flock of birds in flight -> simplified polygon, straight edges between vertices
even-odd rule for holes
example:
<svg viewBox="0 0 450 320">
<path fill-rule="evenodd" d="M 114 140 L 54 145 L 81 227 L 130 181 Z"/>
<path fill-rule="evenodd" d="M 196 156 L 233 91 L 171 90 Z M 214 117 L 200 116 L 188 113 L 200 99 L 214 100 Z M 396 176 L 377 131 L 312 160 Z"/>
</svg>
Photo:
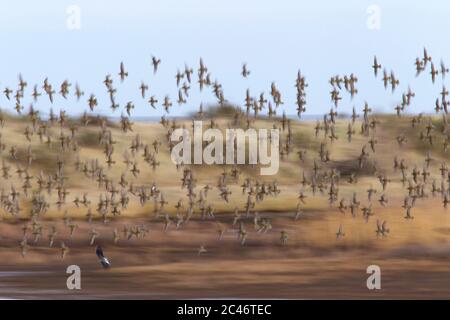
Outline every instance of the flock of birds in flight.
<svg viewBox="0 0 450 320">
<path fill-rule="evenodd" d="M 17 147 L 0 137 L 0 150 L 2 154 L 1 175 L 3 179 L 0 198 L 1 209 L 14 217 L 20 216 L 22 200 L 31 202 L 30 213 L 22 228 L 23 232 L 19 247 L 24 258 L 32 245 L 37 245 L 44 237 L 44 229 L 48 229 L 48 247 L 54 247 L 58 237 L 58 229 L 53 225 L 45 227 L 42 217 L 54 205 L 59 210 L 65 207 L 64 224 L 71 238 L 78 228 L 76 220 L 70 217 L 67 210 L 69 193 L 64 169 L 67 164 L 60 156 L 56 160 L 53 172 L 31 174 L 28 169 L 36 159 L 32 146 L 33 136 L 37 135 L 40 143 L 51 147 L 55 142 L 62 152 L 79 152 L 77 134 L 79 127 L 97 124 L 99 128 L 99 145 L 103 147 L 106 167 L 114 168 L 116 161 L 113 156 L 116 141 L 104 117 L 92 115 L 98 104 L 96 96 L 92 93 L 87 100 L 88 110 L 76 121 L 71 120 L 62 109 L 57 116 L 51 109 L 48 118 L 44 119 L 31 105 L 26 116 L 28 123 L 23 134 L 29 145 L 25 157 L 25 169 L 21 166 Z M 97 247 L 96 252 L 104 268 L 110 265 L 99 244 L 100 234 L 94 226 L 94 218 L 106 223 L 127 209 L 129 202 L 135 199 L 143 206 L 152 201 L 155 217 L 163 222 L 165 232 L 173 225 L 177 229 L 182 228 L 192 218 L 203 220 L 215 220 L 214 207 L 208 200 L 208 193 L 213 187 L 209 185 L 198 187 L 192 167 L 180 165 L 176 169 L 182 169 L 181 189 L 187 191 L 187 206 L 182 199 L 175 201 L 175 215 L 171 215 L 165 210 L 168 205 L 163 190 L 154 182 L 150 185 L 135 185 L 132 180 L 141 174 L 137 160 L 139 156 L 155 170 L 159 166 L 158 155 L 162 146 L 172 149 L 171 132 L 182 125 L 174 119 L 166 118 L 174 104 L 168 95 L 161 99 L 148 94 L 149 86 L 142 81 L 139 88 L 142 99 L 146 99 L 151 108 L 163 108 L 160 124 L 167 130 L 166 141 L 155 140 L 148 145 L 136 134 L 128 150 L 122 156 L 132 179 L 124 171 L 118 182 L 109 177 L 99 159 L 84 161 L 77 156 L 74 166 L 79 173 L 97 182 L 100 195 L 96 204 L 86 193 L 73 196 L 72 203 L 87 210 L 86 219 L 92 227 L 89 236 L 89 244 Z M 356 96 L 358 79 L 354 74 L 330 77 L 332 109 L 314 127 L 316 140 L 323 133 L 318 155 L 314 160 L 311 172 L 303 171 L 297 209 L 292 217 L 295 221 L 302 216 L 308 193 L 314 195 L 318 192 L 328 195 L 329 204 L 344 213 L 348 211 L 355 217 L 360 211 L 366 220 L 373 215 L 372 200 L 378 191 L 372 187 L 367 190 L 369 205 L 362 205 L 355 192 L 350 200 L 339 196 L 339 184 L 342 178 L 338 169 L 325 167 L 332 157 L 326 143 L 337 140 L 336 128 L 337 109 L 343 93 Z M 417 200 L 425 198 L 428 189 L 434 194 L 440 194 L 445 209 L 450 202 L 450 172 L 444 160 L 439 169 L 441 181 L 430 180 L 431 152 L 427 152 L 423 168 L 408 168 L 405 159 L 393 158 L 394 169 L 400 172 L 406 194 L 403 205 L 406 219 L 414 219 L 412 211 Z M 263 93 L 254 97 L 247 89 L 242 109 L 237 107 L 233 116 L 233 126 L 244 124 L 248 129 L 265 109 L 274 126 L 281 129 L 280 144 L 281 160 L 294 151 L 292 121 L 284 114 L 277 116 L 278 108 L 284 104 L 281 93 L 273 81 L 269 97 Z M 242 195 L 248 198 L 243 208 L 236 207 L 232 217 L 231 228 L 236 231 L 238 244 L 245 246 L 249 235 L 246 225 L 250 219 L 257 233 L 267 233 L 272 229 L 271 220 L 257 213 L 255 206 L 266 198 L 278 196 L 281 192 L 277 182 L 261 182 L 257 177 L 245 178 L 242 184 Z M 187 103 L 191 88 L 196 80 L 200 91 L 210 88 L 221 107 L 227 104 L 222 86 L 217 80 L 211 81 L 212 75 L 201 58 L 195 79 L 193 69 L 187 66 L 175 74 L 179 106 Z M 411 126 L 420 130 L 419 138 L 430 148 L 438 143 L 438 136 L 443 138 L 443 150 L 447 152 L 450 136 L 447 120 L 449 91 L 444 86 L 435 104 L 435 112 L 442 115 L 442 131 L 438 132 L 431 118 L 420 114 L 412 117 Z M 349 143 L 356 132 L 356 120 L 360 119 L 360 135 L 367 138 L 358 159 L 360 169 L 368 165 L 371 153 L 375 153 L 377 143 L 376 132 L 379 122 L 366 102 L 361 115 L 353 110 L 346 134 Z M 222 201 L 229 202 L 230 184 L 239 183 L 240 169 L 235 164 L 230 170 L 226 166 L 218 178 L 217 189 Z M 416 59 L 415 64 L 417 75 L 428 72 L 434 84 L 439 73 L 443 79 L 449 70 L 442 61 L 438 69 L 424 48 L 423 56 Z M 16 91 L 6 87 L 3 92 L 7 99 L 15 102 L 15 109 L 19 115 L 24 111 L 23 101 L 28 85 L 20 74 Z M 372 67 L 375 78 L 380 75 L 385 88 L 394 91 L 400 83 L 393 71 L 387 72 L 375 57 Z M 306 110 L 306 79 L 299 71 L 295 82 L 297 114 L 300 118 Z M 31 95 L 34 102 L 46 95 L 51 105 L 57 93 L 46 77 L 42 87 L 34 85 Z M 120 121 L 120 128 L 124 133 L 133 132 L 133 123 L 130 119 L 135 104 L 131 101 L 126 103 Z M 144 238 L 150 230 L 145 225 L 123 227 L 123 239 Z M 107 75 L 103 82 L 109 95 L 111 109 L 115 110 L 120 107 L 116 99 L 117 90 L 112 75 Z M 399 118 L 407 109 L 416 94 L 409 88 L 402 96 L 402 102 L 394 108 Z M 382 190 L 378 201 L 383 207 L 388 205 L 386 189 L 391 180 L 386 174 L 376 173 Z M 387 221 L 376 221 L 376 236 L 387 236 L 389 232 Z M 66 80 L 61 85 L 58 93 L 66 100 L 70 95 L 72 84 Z M 14 173 L 23 184 L 18 188 L 12 183 L 9 190 L 3 187 Z M 62 259 L 70 252 L 69 242 L 61 239 L 59 248 Z M 121 62 L 118 74 L 121 83 L 127 80 L 128 72 Z M 287 245 L 289 237 L 287 230 L 280 230 L 280 245 Z M 78 102 L 85 95 L 79 85 L 75 83 L 74 94 Z M 122 239 L 122 233 L 115 227 L 111 234 L 114 244 Z M 222 239 L 227 229 L 222 223 L 217 222 L 218 240 Z M 156 74 L 161 63 L 160 59 L 152 57 L 152 73 Z M 192 120 L 205 118 L 206 114 L 201 104 Z M 245 63 L 242 67 L 241 77 L 247 78 L 252 74 Z M 346 236 L 342 223 L 335 234 L 338 239 Z M 300 163 L 305 161 L 306 150 L 296 150 Z M 399 135 L 396 139 L 399 146 L 407 143 L 407 136 Z M 0 112 L 0 124 L 3 129 L 7 124 L 7 117 Z M 57 201 L 52 204 L 48 199 L 56 189 Z M 197 251 L 200 256 L 208 251 L 203 244 Z M 219 127 L 213 116 L 209 121 L 210 127 Z M 60 131 L 59 137 L 50 134 L 50 127 Z M 353 172 L 348 178 L 349 184 L 357 181 Z M 11 163 L 16 164 L 17 170 L 12 172 Z"/>
</svg>

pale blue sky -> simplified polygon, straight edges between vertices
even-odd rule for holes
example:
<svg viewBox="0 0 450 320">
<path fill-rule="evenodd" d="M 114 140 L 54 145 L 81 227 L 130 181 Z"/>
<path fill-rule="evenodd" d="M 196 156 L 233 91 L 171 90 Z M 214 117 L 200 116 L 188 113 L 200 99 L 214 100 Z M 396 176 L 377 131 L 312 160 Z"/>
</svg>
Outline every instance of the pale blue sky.
<svg viewBox="0 0 450 320">
<path fill-rule="evenodd" d="M 450 44 L 446 33 L 450 28 L 450 3 L 445 1 L 374 1 L 358 0 L 336 1 L 331 0 L 301 1 L 232 0 L 224 1 L 201 0 L 103 1 L 18 1 L 0 0 L 4 13 L 0 22 L 0 39 L 2 43 L 2 58 L 0 62 L 0 88 L 7 86 L 15 89 L 17 85 L 17 74 L 21 72 L 30 85 L 27 91 L 29 97 L 34 82 L 40 85 L 47 75 L 56 90 L 64 79 L 79 83 L 86 95 L 78 104 L 73 97 L 66 101 L 58 96 L 53 106 L 56 111 L 61 107 L 73 114 L 87 110 L 86 97 L 92 92 L 98 96 L 99 104 L 98 111 L 110 114 L 109 103 L 102 80 L 107 73 L 113 74 L 118 91 L 117 100 L 123 106 L 132 99 L 136 106 L 134 116 L 154 116 L 162 114 L 162 107 L 154 112 L 140 96 L 138 88 L 142 79 L 150 85 L 150 92 L 162 100 L 166 93 L 176 100 L 177 91 L 174 78 L 177 68 L 183 68 L 185 63 L 197 69 L 199 57 L 203 57 L 213 76 L 222 83 L 225 95 L 231 102 L 242 104 L 247 86 L 255 96 L 264 90 L 268 96 L 271 82 L 275 81 L 283 96 L 287 113 L 295 113 L 295 91 L 293 86 L 297 71 L 301 69 L 309 84 L 307 91 L 307 114 L 323 113 L 331 108 L 328 79 L 331 75 L 355 73 L 359 79 L 357 86 L 359 93 L 353 102 L 346 98 L 341 102 L 338 110 L 349 112 L 354 104 L 360 110 L 365 100 L 379 110 L 390 111 L 410 84 L 416 95 L 410 111 L 432 111 L 435 99 L 442 86 L 441 77 L 433 87 L 428 74 L 415 78 L 414 61 L 425 45 L 437 64 L 441 58 L 450 66 Z M 393 69 L 400 80 L 400 88 L 393 94 L 384 90 L 381 80 L 373 77 L 371 66 L 374 53 L 388 70 Z M 177 115 L 196 109 L 202 100 L 206 104 L 215 100 L 207 90 L 200 95 L 195 84 L 188 105 L 179 106 L 175 103 L 171 113 Z M 66 26 L 66 8 L 73 4 L 81 7 L 81 30 L 68 30 Z M 368 5 L 378 5 L 381 10 L 381 30 L 371 30 L 366 27 Z M 149 65 L 152 53 L 162 59 L 160 71 L 155 77 Z M 120 61 L 124 61 L 130 75 L 122 85 L 117 78 Z M 240 76 L 242 62 L 247 62 L 252 74 L 247 81 Z M 46 112 L 49 108 L 48 99 L 42 97 L 35 107 Z M 0 107 L 12 110 L 14 104 L 1 95 Z M 28 98 L 24 102 L 26 107 L 32 100 Z"/>
</svg>

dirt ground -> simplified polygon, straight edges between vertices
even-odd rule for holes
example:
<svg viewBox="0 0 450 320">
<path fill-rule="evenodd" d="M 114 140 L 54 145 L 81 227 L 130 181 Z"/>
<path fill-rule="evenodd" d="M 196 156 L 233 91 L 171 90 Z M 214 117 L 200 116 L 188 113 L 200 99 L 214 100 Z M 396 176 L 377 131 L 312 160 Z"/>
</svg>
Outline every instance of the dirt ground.
<svg viewBox="0 0 450 320">
<path fill-rule="evenodd" d="M 273 229 L 263 235 L 251 230 L 246 245 L 241 246 L 237 240 L 237 231 L 232 228 L 227 229 L 222 239 L 218 240 L 215 222 L 192 221 L 181 229 L 170 228 L 164 233 L 162 223 L 154 219 L 118 219 L 105 226 L 100 222 L 93 222 L 100 234 L 98 241 L 112 264 L 111 269 L 103 270 L 95 255 L 95 246 L 89 246 L 88 230 L 91 226 L 86 222 L 79 222 L 80 229 L 67 244 L 71 251 L 61 260 L 59 246 L 45 249 L 46 238 L 40 240 L 34 249 L 32 243 L 26 258 L 21 258 L 18 243 L 11 241 L 0 250 L 0 298 L 28 298 L 97 299 L 112 298 L 129 299 L 192 298 L 285 298 L 289 299 L 332 298 L 345 299 L 406 298 L 421 299 L 450 298 L 449 248 L 450 222 L 448 214 L 437 205 L 437 201 L 430 200 L 418 207 L 413 220 L 405 221 L 402 212 L 381 213 L 390 216 L 390 234 L 382 239 L 375 235 L 375 218 L 367 222 L 361 217 L 344 216 L 333 208 L 328 212 L 314 212 L 294 222 L 289 213 L 265 213 L 273 222 Z M 150 231 L 143 239 L 120 239 L 115 246 L 110 234 L 113 227 L 139 223 L 146 225 Z M 81 290 L 68 290 L 66 268 L 74 263 L 81 268 Z M 366 269 L 370 264 L 381 267 L 381 290 L 368 290 L 366 283 L 368 276 Z M 20 229 L 20 224 L 3 224 L 0 229 L 2 237 Z M 281 246 L 279 239 L 280 226 L 287 230 L 290 237 L 286 246 Z M 345 236 L 337 241 L 335 232 L 342 221 L 345 226 Z M 228 222 L 229 217 L 225 215 L 217 218 L 224 224 Z M 198 254 L 199 245 L 205 245 L 206 253 Z"/>
</svg>

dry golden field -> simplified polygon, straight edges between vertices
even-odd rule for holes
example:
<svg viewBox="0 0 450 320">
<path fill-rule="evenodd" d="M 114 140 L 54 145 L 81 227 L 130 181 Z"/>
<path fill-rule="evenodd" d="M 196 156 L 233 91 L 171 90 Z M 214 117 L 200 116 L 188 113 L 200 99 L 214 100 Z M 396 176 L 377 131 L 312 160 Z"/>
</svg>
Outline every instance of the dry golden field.
<svg viewBox="0 0 450 320">
<path fill-rule="evenodd" d="M 10 166 L 10 178 L 0 177 L 0 184 L 5 194 L 9 194 L 13 185 L 19 193 L 21 211 L 15 216 L 3 209 L 0 213 L 0 297 L 15 298 L 231 298 L 450 298 L 450 219 L 439 193 L 433 195 L 430 184 L 433 179 L 440 185 L 441 177 L 439 168 L 449 157 L 442 149 L 440 134 L 441 118 L 433 118 L 436 142 L 431 146 L 419 137 L 428 120 L 412 128 L 411 117 L 377 116 L 375 153 L 368 146 L 369 159 L 363 168 L 359 168 L 358 157 L 370 138 L 359 134 L 359 119 L 354 126 L 356 132 L 351 143 L 347 141 L 346 132 L 349 119 L 338 119 L 335 126 L 338 139 L 331 143 L 321 132 L 316 138 L 314 132 L 315 121 L 292 120 L 293 150 L 281 160 L 279 173 L 274 176 L 258 176 L 259 169 L 246 166 L 239 167 L 239 177 L 227 183 L 231 192 L 228 203 L 222 199 L 216 186 L 219 177 L 224 170 L 231 171 L 231 166 L 190 165 L 196 181 L 195 191 L 199 192 L 205 185 L 210 185 L 206 202 L 214 208 L 215 218 L 202 219 L 196 208 L 191 219 L 176 228 L 176 204 L 182 198 L 184 206 L 182 212 L 187 205 L 186 189 L 180 187 L 184 168 L 178 168 L 172 163 L 166 141 L 166 129 L 157 122 L 134 122 L 133 132 L 122 133 L 118 122 L 108 122 L 107 127 L 115 141 L 113 159 L 115 163 L 110 169 L 105 162 L 104 146 L 99 143 L 99 124 L 80 125 L 75 119 L 78 150 L 61 150 L 57 140 L 60 133 L 70 135 L 70 123 L 61 129 L 57 124 L 48 129 L 53 140 L 50 146 L 40 142 L 35 132 L 27 142 L 23 133 L 31 123 L 27 119 L 4 115 L 5 121 L 1 134 L 3 167 Z M 110 215 L 106 222 L 96 212 L 97 200 L 107 193 L 97 182 L 75 168 L 76 159 L 86 163 L 97 159 L 109 180 L 120 190 L 118 183 L 123 172 L 131 185 L 150 187 L 154 181 L 166 199 L 165 212 L 171 223 L 165 231 L 165 219 L 155 214 L 152 199 L 141 205 L 138 196 L 130 194 L 129 206 L 116 216 Z M 51 207 L 38 219 L 43 231 L 35 242 L 31 229 L 27 229 L 28 249 L 24 258 L 20 253 L 24 225 L 32 225 L 30 216 L 32 195 L 37 189 L 37 176 L 54 174 L 57 158 L 64 160 L 65 186 L 68 192 L 65 204 L 57 208 L 57 191 L 42 191 Z M 413 219 L 406 219 L 403 204 L 409 182 L 402 184 L 400 171 L 394 168 L 394 157 L 404 160 L 409 174 L 414 167 L 424 168 L 428 149 L 432 158 L 423 197 L 418 198 L 412 210 Z M 339 173 L 339 200 L 330 206 L 327 187 L 313 195 L 310 185 L 301 186 L 302 174 L 311 175 L 315 158 L 319 162 L 322 172 L 335 168 Z M 263 183 L 277 182 L 280 194 L 265 196 L 246 218 L 244 208 L 247 198 L 240 187 L 246 178 Z M 132 156 L 129 147 L 137 134 L 143 144 L 151 145 L 156 138 L 162 143 L 156 157 L 160 164 L 154 169 L 142 159 L 142 149 Z M 79 265 L 82 271 L 82 290 L 66 289 L 66 267 L 73 264 Z M 16 172 L 18 163 L 22 169 L 27 166 L 26 154 L 30 145 L 34 158 L 27 170 L 34 177 L 27 197 L 21 189 L 24 180 Z M 382 273 L 382 290 L 368 290 L 366 285 L 368 265 L 379 265 Z M 347 208 L 343 213 L 337 208 L 342 197 L 349 203 L 355 191 L 361 206 L 354 217 Z M 238 241 L 239 224 L 233 225 L 235 207 L 240 210 L 247 233 L 246 243 L 242 246 Z M 123 161 L 123 153 L 127 150 L 139 165 L 140 173 L 135 178 Z M 96 244 L 101 245 L 112 265 L 111 269 L 103 270 L 95 255 Z M 271 230 L 258 232 L 254 222 L 254 213 L 271 223 Z M 361 209 L 370 204 L 366 191 L 371 187 L 377 190 L 371 201 L 372 215 L 364 218 Z M 331 156 L 329 162 L 321 163 L 318 154 L 322 141 L 326 143 Z M 273 121 L 261 118 L 255 121 L 254 127 L 271 127 L 274 123 L 280 126 L 280 119 Z M 386 221 L 390 232 L 384 236 L 377 236 L 377 220 Z M 86 193 L 91 205 L 76 207 L 72 200 Z M 127 240 L 125 227 L 147 230 Z M 295 219 L 300 190 L 306 196 L 299 217 Z M 381 173 L 391 179 L 384 192 L 378 177 Z M 215 119 L 221 128 L 226 128 L 231 119 L 224 117 Z M 400 147 L 395 137 L 404 134 L 409 141 Z M 57 230 L 53 246 L 49 247 L 49 230 Z M 17 148 L 17 161 L 11 159 L 9 152 L 12 145 Z M 61 260 L 61 241 L 70 249 Z M 384 207 L 377 200 L 384 193 L 389 202 Z M 89 206 L 93 211 L 93 221 L 89 223 L 86 217 Z M 89 245 L 93 228 L 98 235 L 94 244 Z M 280 238 L 282 230 L 288 236 L 286 244 L 282 245 Z M 77 225 L 72 237 L 67 220 Z M 306 149 L 305 160 L 300 161 L 297 153 Z M 178 125 L 190 126 L 190 120 L 177 120 Z M 345 236 L 337 238 L 336 234 L 342 224 Z M 114 244 L 113 229 L 118 231 L 118 240 Z M 198 254 L 202 245 L 207 252 Z M 356 181 L 349 181 L 354 173 Z"/>
</svg>

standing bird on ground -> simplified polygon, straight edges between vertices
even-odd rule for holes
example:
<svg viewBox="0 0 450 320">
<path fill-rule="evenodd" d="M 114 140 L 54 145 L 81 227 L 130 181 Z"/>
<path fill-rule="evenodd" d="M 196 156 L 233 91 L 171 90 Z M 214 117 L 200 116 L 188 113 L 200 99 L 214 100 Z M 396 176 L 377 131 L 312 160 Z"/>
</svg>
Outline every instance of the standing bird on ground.
<svg viewBox="0 0 450 320">
<path fill-rule="evenodd" d="M 102 266 L 106 269 L 111 267 L 111 265 L 109 261 L 105 256 L 101 247 L 99 246 L 97 246 L 96 249 L 96 254 Z"/>
</svg>

